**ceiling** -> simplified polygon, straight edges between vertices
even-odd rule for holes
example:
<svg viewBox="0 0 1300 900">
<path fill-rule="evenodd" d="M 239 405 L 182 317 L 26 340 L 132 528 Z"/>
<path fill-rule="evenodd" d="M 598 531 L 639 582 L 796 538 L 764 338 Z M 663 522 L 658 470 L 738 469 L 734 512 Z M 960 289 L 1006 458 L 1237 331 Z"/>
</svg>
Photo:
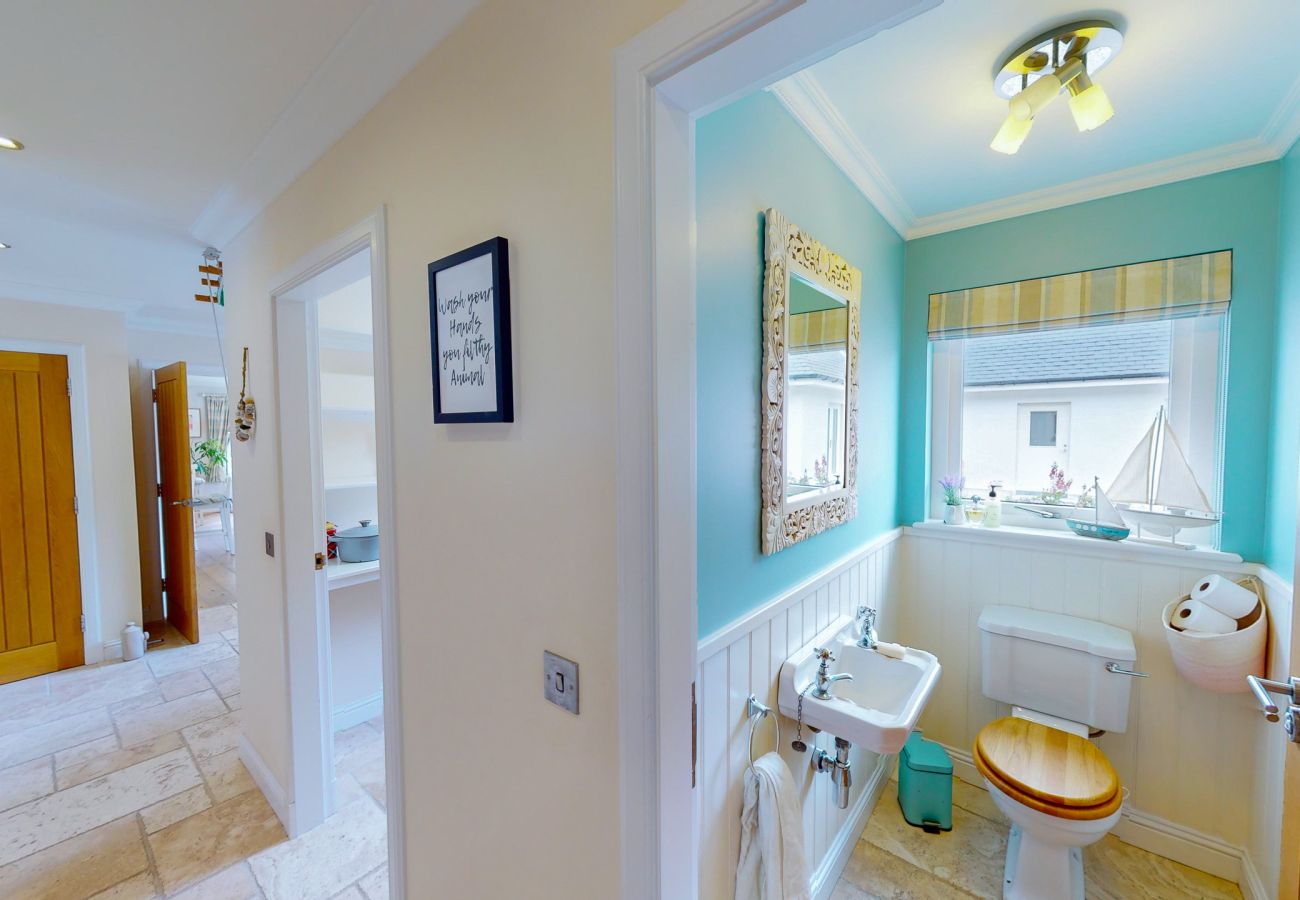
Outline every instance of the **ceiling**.
<svg viewBox="0 0 1300 900">
<path fill-rule="evenodd" d="M 27 150 L 0 153 L 0 240 L 13 246 L 0 254 L 0 296 L 121 309 L 133 324 L 178 330 L 210 324 L 210 310 L 194 301 L 202 248 L 226 242 L 364 114 L 473 7 L 475 0 L 199 0 L 177 3 L 162 0 L 9 4 L 0 45 L 8 75 L 0 89 L 0 133 L 24 141 Z"/>
<path fill-rule="evenodd" d="M 818 63 L 771 88 L 794 115 L 902 234 L 914 237 L 1277 158 L 1300 136 L 1300 66 L 1291 41 L 1268 38 L 1300 32 L 1300 4 L 1275 0 L 1234 0 L 1230 3 L 1140 0 L 1111 11 L 1081 8 L 1069 0 L 999 0 L 994 11 L 986 0 L 945 0 L 941 5 Z M 1028 39 L 1054 25 L 1090 18 L 1114 20 L 1124 33 L 1124 48 L 1098 76 L 1116 109 L 1113 119 L 1095 131 L 1079 134 L 1061 98 L 1040 114 L 1019 153 L 1008 157 L 987 146 L 1007 113 L 1007 103 L 994 94 L 991 77 L 1003 58 Z"/>
</svg>

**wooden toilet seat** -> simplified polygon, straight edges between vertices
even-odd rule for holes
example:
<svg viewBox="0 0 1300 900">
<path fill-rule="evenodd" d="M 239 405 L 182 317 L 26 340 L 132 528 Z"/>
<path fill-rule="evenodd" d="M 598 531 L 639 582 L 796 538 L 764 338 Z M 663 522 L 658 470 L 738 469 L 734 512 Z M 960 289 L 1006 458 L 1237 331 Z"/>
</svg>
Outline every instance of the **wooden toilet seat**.
<svg viewBox="0 0 1300 900">
<path fill-rule="evenodd" d="M 1006 794 L 1027 807 L 1061 819 L 1090 820 L 1106 818 L 1121 808 L 1123 798 L 1118 776 L 1105 755 L 1089 741 L 1079 736 L 1024 719 L 1006 717 L 990 723 L 977 736 L 974 747 L 974 763 L 981 774 Z"/>
</svg>

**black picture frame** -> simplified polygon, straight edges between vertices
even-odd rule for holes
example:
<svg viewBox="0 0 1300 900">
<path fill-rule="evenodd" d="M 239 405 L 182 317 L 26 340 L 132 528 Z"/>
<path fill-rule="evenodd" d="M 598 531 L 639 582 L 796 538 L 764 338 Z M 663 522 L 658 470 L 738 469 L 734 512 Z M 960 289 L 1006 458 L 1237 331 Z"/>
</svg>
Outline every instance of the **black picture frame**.
<svg viewBox="0 0 1300 900">
<path fill-rule="evenodd" d="M 428 264 L 429 314 L 432 353 L 431 358 L 435 424 L 505 422 L 514 422 L 512 355 L 508 242 L 504 237 L 498 236 Z M 495 358 L 492 365 L 495 376 L 495 409 L 445 412 L 441 378 L 443 360 L 439 345 L 439 299 L 437 285 L 437 274 L 485 256 L 491 256 L 492 299 L 491 304 L 493 319 L 491 328 Z"/>
</svg>

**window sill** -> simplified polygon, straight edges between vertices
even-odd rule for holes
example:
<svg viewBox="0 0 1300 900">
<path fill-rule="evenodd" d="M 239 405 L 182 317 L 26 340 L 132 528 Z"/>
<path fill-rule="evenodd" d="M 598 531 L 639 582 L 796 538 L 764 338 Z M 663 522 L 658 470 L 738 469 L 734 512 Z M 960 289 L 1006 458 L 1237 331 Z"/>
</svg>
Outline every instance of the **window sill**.
<svg viewBox="0 0 1300 900">
<path fill-rule="evenodd" d="M 971 543 L 1037 549 L 1114 559 L 1145 561 L 1169 565 L 1203 563 L 1212 568 L 1239 565 L 1244 561 L 1238 554 L 1201 548 L 1182 549 L 1132 541 L 1109 542 L 1080 536 L 1070 532 L 1007 525 L 994 529 L 968 525 L 948 525 L 936 520 L 926 520 L 904 530 L 919 537 L 963 541 Z"/>
</svg>

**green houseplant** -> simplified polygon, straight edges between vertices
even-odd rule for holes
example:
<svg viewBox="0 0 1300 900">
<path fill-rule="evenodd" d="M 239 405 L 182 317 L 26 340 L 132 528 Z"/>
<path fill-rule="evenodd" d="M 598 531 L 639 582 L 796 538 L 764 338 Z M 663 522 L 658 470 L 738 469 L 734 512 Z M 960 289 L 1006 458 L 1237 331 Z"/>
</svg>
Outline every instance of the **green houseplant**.
<svg viewBox="0 0 1300 900">
<path fill-rule="evenodd" d="M 195 444 L 192 451 L 192 463 L 195 471 L 207 482 L 221 481 L 224 476 L 224 468 L 228 460 L 226 447 L 224 442 L 214 439 L 208 439 Z"/>
</svg>

